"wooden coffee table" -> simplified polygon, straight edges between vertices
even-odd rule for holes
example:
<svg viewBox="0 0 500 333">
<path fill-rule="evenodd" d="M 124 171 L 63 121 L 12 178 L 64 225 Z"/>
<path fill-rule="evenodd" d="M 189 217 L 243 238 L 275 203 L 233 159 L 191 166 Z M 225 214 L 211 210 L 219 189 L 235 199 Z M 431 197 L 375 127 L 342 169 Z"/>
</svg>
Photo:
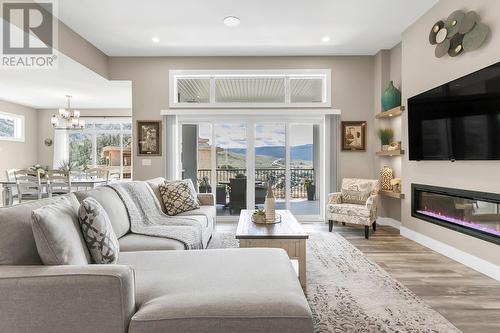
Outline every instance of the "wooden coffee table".
<svg viewBox="0 0 500 333">
<path fill-rule="evenodd" d="M 253 210 L 241 210 L 236 236 L 239 241 L 239 246 L 242 248 L 259 247 L 278 248 L 284 249 L 288 254 L 290 258 L 298 261 L 299 267 L 299 271 L 298 275 L 302 287 L 305 289 L 306 285 L 306 242 L 308 235 L 300 224 L 289 210 L 277 210 L 276 214 L 281 214 L 282 222 L 277 224 L 256 224 L 252 222 L 251 217 Z"/>
</svg>

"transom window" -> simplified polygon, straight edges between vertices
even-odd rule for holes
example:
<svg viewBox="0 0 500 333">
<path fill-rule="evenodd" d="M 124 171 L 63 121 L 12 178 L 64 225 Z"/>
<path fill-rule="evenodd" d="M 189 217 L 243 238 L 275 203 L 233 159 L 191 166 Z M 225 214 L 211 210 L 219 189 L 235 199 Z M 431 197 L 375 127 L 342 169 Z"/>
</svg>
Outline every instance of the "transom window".
<svg viewBox="0 0 500 333">
<path fill-rule="evenodd" d="M 25 121 L 24 116 L 5 112 L 0 112 L 0 140 L 13 141 L 17 141 L 24 142 L 25 138 L 24 134 L 25 130 Z"/>
<path fill-rule="evenodd" d="M 171 70 L 170 75 L 170 108 L 180 107 L 198 108 L 229 107 L 235 108 L 242 107 L 274 107 L 278 108 L 287 107 L 330 107 L 330 70 L 269 70 L 215 71 Z"/>
</svg>

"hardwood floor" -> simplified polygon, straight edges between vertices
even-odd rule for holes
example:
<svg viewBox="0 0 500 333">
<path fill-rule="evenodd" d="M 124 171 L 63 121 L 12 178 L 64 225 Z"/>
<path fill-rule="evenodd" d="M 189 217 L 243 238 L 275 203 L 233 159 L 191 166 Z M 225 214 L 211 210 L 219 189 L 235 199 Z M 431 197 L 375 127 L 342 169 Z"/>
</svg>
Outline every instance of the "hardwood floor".
<svg viewBox="0 0 500 333">
<path fill-rule="evenodd" d="M 377 226 L 377 232 L 370 231 L 370 240 L 365 240 L 363 226 L 343 226 L 339 223 L 334 225 L 333 232 L 337 232 L 359 249 L 369 258 L 380 266 L 411 290 L 433 308 L 440 313 L 464 333 L 500 333 L 500 282 L 490 278 L 467 267 L 399 235 L 399 230 L 386 226 Z M 304 223 L 305 229 L 311 231 L 323 231 L 328 232 L 328 224 Z M 236 225 L 224 224 L 218 226 L 218 231 L 236 231 Z"/>
<path fill-rule="evenodd" d="M 399 235 L 399 230 L 385 226 L 378 226 L 376 232 L 370 234 L 370 240 L 365 240 L 363 226 L 343 226 L 339 224 L 334 224 L 333 231 L 340 234 L 358 248 L 369 258 L 376 263 L 411 290 L 463 332 L 486 333 L 500 333 L 500 282 L 497 281 Z M 307 229 L 321 230 L 328 231 L 328 225 L 305 225 Z"/>
</svg>

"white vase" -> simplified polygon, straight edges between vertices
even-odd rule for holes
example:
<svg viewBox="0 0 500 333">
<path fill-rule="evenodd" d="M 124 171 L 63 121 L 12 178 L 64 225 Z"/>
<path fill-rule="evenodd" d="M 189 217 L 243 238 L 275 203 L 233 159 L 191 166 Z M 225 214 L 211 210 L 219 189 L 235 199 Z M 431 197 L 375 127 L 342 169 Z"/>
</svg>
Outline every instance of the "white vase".
<svg viewBox="0 0 500 333">
<path fill-rule="evenodd" d="M 270 184 L 268 184 L 268 188 L 267 191 L 264 205 L 266 217 L 266 222 L 271 223 L 275 221 L 275 199 L 274 194 L 272 190 L 272 188 Z"/>
</svg>

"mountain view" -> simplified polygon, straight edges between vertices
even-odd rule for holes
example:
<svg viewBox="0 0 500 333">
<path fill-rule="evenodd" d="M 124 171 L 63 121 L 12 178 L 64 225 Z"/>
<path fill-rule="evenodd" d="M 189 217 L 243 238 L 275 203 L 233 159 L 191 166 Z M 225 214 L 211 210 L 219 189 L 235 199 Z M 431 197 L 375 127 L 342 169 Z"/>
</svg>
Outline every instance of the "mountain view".
<svg viewBox="0 0 500 333">
<path fill-rule="evenodd" d="M 256 167 L 284 167 L 285 151 L 285 147 L 281 146 L 266 146 L 264 147 L 256 147 Z M 234 168 L 244 168 L 246 163 L 246 149 L 242 148 L 228 148 L 223 151 L 217 153 L 218 165 L 228 165 Z M 313 145 L 311 144 L 291 146 L 291 163 L 293 167 L 312 167 L 313 159 Z"/>
<path fill-rule="evenodd" d="M 306 144 L 304 145 L 292 146 L 290 149 L 291 159 L 294 160 L 312 161 L 313 157 L 313 144 Z M 256 147 L 256 155 L 268 156 L 273 157 L 279 159 L 279 158 L 284 159 L 285 157 L 285 147 L 281 146 L 266 146 L 264 147 Z M 228 148 L 227 150 L 234 153 L 239 154 L 245 154 L 246 149 L 236 148 Z"/>
</svg>

